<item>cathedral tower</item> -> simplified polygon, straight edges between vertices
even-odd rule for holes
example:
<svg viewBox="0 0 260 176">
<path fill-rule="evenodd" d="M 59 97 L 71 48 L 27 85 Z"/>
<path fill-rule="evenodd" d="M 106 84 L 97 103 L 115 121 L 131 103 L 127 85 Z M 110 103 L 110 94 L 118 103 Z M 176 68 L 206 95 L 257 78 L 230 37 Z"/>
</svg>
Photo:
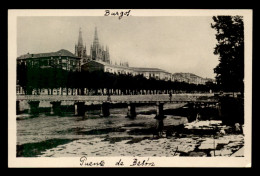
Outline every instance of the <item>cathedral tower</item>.
<svg viewBox="0 0 260 176">
<path fill-rule="evenodd" d="M 95 27 L 95 30 L 93 44 L 91 46 L 90 51 L 90 55 L 92 56 L 90 56 L 92 60 L 102 61 L 105 62 L 110 63 L 110 60 L 108 48 L 107 46 L 105 51 L 104 48 L 104 47 L 100 45 L 98 37 L 97 27 Z"/>
<path fill-rule="evenodd" d="M 86 62 L 87 60 L 87 53 L 86 46 L 87 45 L 83 46 L 83 41 L 81 27 L 79 30 L 78 44 L 75 45 L 75 54 L 76 56 L 81 58 L 81 62 L 82 64 Z"/>
<path fill-rule="evenodd" d="M 101 60 L 101 48 L 99 44 L 98 36 L 97 31 L 97 27 L 95 27 L 95 30 L 93 44 L 91 46 L 91 54 L 90 52 L 91 56 L 91 59 L 94 60 Z"/>
</svg>

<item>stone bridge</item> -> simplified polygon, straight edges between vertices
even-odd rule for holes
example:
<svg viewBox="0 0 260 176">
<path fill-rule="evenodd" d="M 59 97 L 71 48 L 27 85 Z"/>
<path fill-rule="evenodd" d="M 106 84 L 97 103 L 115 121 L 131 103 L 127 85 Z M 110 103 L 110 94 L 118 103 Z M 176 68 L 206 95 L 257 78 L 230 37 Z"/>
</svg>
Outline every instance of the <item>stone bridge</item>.
<svg viewBox="0 0 260 176">
<path fill-rule="evenodd" d="M 131 102 L 141 103 L 144 102 L 150 103 L 161 102 L 167 103 L 166 102 L 170 103 L 170 102 L 174 103 L 183 102 L 213 102 L 217 101 L 214 98 L 214 94 L 173 94 L 171 98 L 170 98 L 169 94 L 155 94 L 153 95 L 113 95 L 109 96 L 111 97 L 99 95 L 101 96 L 96 96 L 76 95 L 78 96 L 72 95 L 17 95 L 17 101 L 25 100 L 32 101 L 68 101 L 89 102 L 107 102 L 105 101 L 114 102 Z"/>
<path fill-rule="evenodd" d="M 36 112 L 39 105 L 40 101 L 50 102 L 51 106 L 51 114 L 53 114 L 58 111 L 59 111 L 62 101 L 69 101 L 74 103 L 75 111 L 75 115 L 84 115 L 85 111 L 85 106 L 89 105 L 93 103 L 101 105 L 101 116 L 110 116 L 109 109 L 109 103 L 128 103 L 128 112 L 127 116 L 132 118 L 136 116 L 135 105 L 139 103 L 149 103 L 157 105 L 157 116 L 159 117 L 163 116 L 163 104 L 168 103 L 189 103 L 202 105 L 215 105 L 218 101 L 214 94 L 174 94 L 171 96 L 168 94 L 155 94 L 153 95 L 121 95 L 101 96 L 71 95 L 17 95 L 17 114 L 20 110 L 20 101 L 27 101 L 29 105 L 29 112 L 31 113 Z"/>
</svg>

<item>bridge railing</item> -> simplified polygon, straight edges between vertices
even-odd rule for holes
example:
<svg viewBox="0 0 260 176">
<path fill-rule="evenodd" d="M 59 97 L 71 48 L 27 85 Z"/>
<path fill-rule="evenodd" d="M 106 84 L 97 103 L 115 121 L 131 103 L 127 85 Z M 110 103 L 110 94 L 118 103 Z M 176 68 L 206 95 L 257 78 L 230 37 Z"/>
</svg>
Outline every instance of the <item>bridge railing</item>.
<svg viewBox="0 0 260 176">
<path fill-rule="evenodd" d="M 78 96 L 72 95 L 17 95 L 17 100 L 29 100 L 50 101 L 97 101 L 101 102 L 108 101 L 109 99 L 113 102 L 134 102 L 134 101 L 138 102 L 142 101 L 147 102 L 158 102 L 163 101 L 161 102 L 166 102 L 170 101 L 170 96 L 167 94 L 157 94 L 155 95 L 111 95 L 110 97 L 106 96 L 94 96 L 76 95 Z M 199 99 L 201 97 L 206 97 L 206 99 L 203 100 L 207 100 L 207 97 L 212 97 L 215 95 L 213 94 L 189 94 L 183 95 L 179 94 L 175 94 L 171 96 L 171 101 L 195 101 Z"/>
</svg>

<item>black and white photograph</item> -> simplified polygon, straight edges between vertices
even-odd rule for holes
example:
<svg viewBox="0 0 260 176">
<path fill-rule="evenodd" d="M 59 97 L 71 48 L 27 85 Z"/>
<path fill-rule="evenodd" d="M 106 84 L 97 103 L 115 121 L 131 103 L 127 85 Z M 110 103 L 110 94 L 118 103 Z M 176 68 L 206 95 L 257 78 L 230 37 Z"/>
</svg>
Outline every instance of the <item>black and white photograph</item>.
<svg viewBox="0 0 260 176">
<path fill-rule="evenodd" d="M 87 10 L 9 10 L 8 21 L 8 86 L 9 111 L 8 115 L 9 167 L 220 167 L 250 167 L 251 159 L 251 137 L 252 31 L 252 10 L 214 10 L 118 9 L 107 9 Z"/>
</svg>

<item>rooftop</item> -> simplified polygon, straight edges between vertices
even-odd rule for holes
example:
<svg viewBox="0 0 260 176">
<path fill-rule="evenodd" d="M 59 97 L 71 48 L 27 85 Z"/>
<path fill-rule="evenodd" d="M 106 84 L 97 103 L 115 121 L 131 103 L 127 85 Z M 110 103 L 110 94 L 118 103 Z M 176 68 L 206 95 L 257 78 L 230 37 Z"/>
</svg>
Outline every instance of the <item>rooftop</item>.
<svg viewBox="0 0 260 176">
<path fill-rule="evenodd" d="M 88 61 L 91 62 L 95 62 L 103 65 L 108 66 L 119 68 L 129 69 L 131 70 L 143 72 L 149 72 L 147 71 L 152 72 L 162 72 L 169 73 L 161 69 L 155 68 L 149 68 L 133 67 L 129 67 L 117 65 L 113 65 L 105 62 L 100 61 L 96 61 L 96 60 L 94 61 Z"/>
<path fill-rule="evenodd" d="M 62 49 L 56 52 L 42 53 L 30 54 L 30 53 L 23 55 L 20 56 L 16 59 L 20 59 L 35 58 L 49 57 L 60 56 L 68 56 L 78 58 L 78 57 L 73 54 L 69 51 L 64 49 Z"/>
<path fill-rule="evenodd" d="M 133 67 L 131 68 L 136 71 L 140 71 L 147 72 L 145 71 L 154 72 L 162 72 L 169 73 L 161 69 L 155 68 L 145 68 L 137 67 Z"/>
</svg>

